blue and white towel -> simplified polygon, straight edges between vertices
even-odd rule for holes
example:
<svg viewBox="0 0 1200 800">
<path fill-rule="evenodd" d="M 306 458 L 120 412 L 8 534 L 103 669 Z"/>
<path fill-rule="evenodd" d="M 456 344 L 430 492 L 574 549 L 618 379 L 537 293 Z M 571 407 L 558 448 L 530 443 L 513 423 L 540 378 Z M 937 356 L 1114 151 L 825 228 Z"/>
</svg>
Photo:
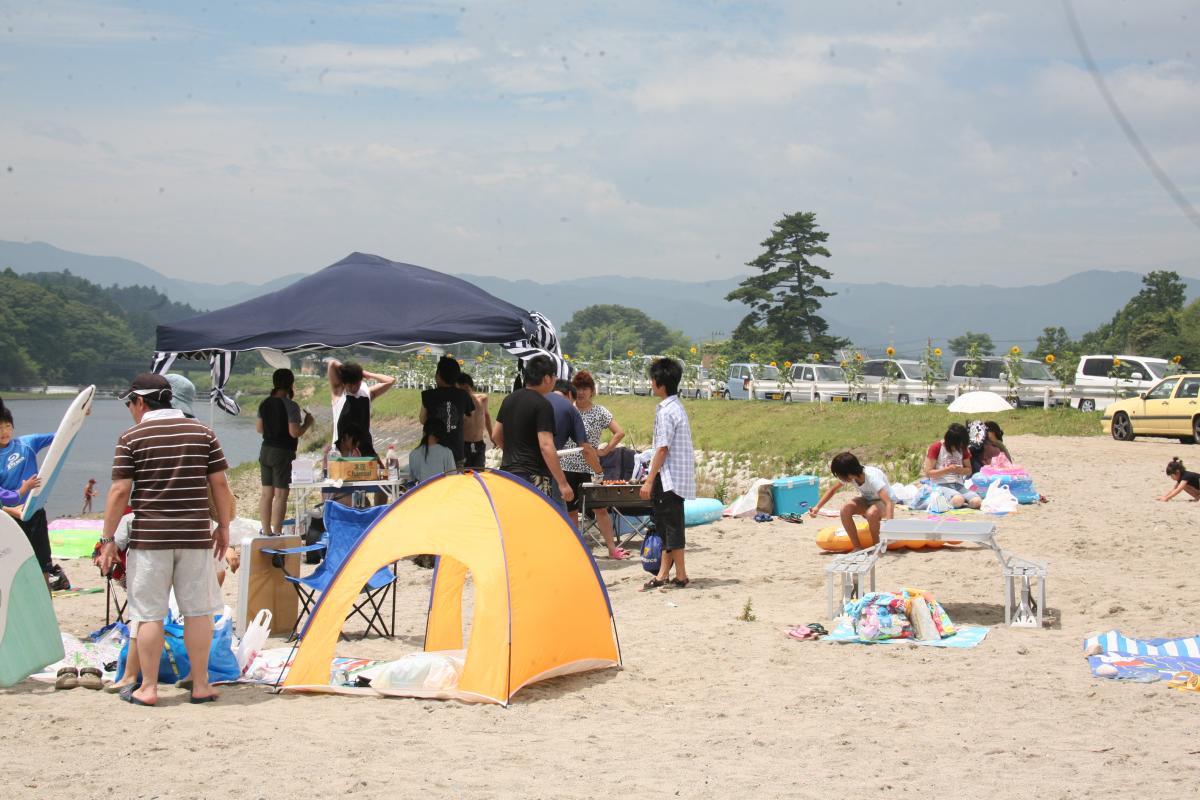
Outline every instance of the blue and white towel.
<svg viewBox="0 0 1200 800">
<path fill-rule="evenodd" d="M 1119 631 L 1113 630 L 1084 640 L 1083 647 L 1085 651 L 1097 643 L 1103 652 L 1126 655 L 1145 656 L 1158 656 L 1200 659 L 1200 636 L 1171 639 L 1136 639 L 1124 636 Z"/>
</svg>

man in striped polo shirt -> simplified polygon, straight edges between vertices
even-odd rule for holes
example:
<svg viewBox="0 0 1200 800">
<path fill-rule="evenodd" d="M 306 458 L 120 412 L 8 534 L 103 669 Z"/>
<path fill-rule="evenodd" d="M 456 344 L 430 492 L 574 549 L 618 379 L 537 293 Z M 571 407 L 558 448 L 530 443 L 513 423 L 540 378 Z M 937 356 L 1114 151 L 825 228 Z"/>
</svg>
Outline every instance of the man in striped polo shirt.
<svg viewBox="0 0 1200 800">
<path fill-rule="evenodd" d="M 126 566 L 130 621 L 138 626 L 136 644 L 141 665 L 159 665 L 164 640 L 163 625 L 172 588 L 183 620 L 185 644 L 192 671 L 191 703 L 211 702 L 218 697 L 208 681 L 208 659 L 212 636 L 212 616 L 223 607 L 213 559 L 224 553 L 228 542 L 231 508 L 224 453 L 213 431 L 173 407 L 170 383 L 162 376 L 147 372 L 137 376 L 122 397 L 136 424 L 118 437 L 105 516 L 100 568 L 105 574 L 118 554 L 113 537 L 127 504 L 134 509 Z M 140 688 L 130 686 L 121 692 L 122 699 L 137 705 L 154 705 L 157 701 L 157 669 L 144 669 Z M 210 525 L 209 497 L 211 493 L 218 516 L 215 532 Z"/>
</svg>

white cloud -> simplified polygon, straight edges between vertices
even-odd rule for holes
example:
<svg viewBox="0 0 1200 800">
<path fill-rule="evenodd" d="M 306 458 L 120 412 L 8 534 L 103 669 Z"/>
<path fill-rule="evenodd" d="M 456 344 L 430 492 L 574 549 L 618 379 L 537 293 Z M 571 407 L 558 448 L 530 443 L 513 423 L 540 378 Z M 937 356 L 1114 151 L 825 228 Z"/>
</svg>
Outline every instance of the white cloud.
<svg viewBox="0 0 1200 800">
<path fill-rule="evenodd" d="M 121 42 L 134 40 L 174 39 L 198 33 L 199 29 L 176 18 L 118 4 L 89 2 L 82 0 L 40 0 L 23 6 L 12 6 L 5 10 L 0 10 L 0 26 L 7 35 L 7 42 L 18 44 L 26 44 L 38 42 Z"/>
<path fill-rule="evenodd" d="M 478 60 L 481 55 L 479 50 L 468 44 L 447 41 L 410 46 L 389 46 L 367 45 L 343 42 L 320 42 L 301 45 L 257 48 L 249 56 L 260 70 L 283 77 L 292 88 L 305 91 L 346 90 L 362 87 L 379 88 L 419 88 L 427 83 L 426 76 L 431 69 L 465 64 Z"/>
</svg>

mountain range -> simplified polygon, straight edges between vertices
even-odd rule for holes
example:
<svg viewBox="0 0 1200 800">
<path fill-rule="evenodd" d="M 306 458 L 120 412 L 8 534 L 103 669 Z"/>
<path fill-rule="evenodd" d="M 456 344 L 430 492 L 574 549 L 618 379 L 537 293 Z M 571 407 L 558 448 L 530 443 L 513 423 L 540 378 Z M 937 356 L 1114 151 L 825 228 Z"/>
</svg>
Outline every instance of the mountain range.
<svg viewBox="0 0 1200 800">
<path fill-rule="evenodd" d="M 929 337 L 939 344 L 968 330 L 990 334 L 998 346 L 1031 344 L 1046 326 L 1062 326 L 1075 338 L 1109 320 L 1142 287 L 1140 272 L 1090 270 L 1048 284 L 1014 287 L 953 285 L 928 287 L 883 283 L 862 284 L 830 281 L 825 286 L 836 295 L 822 301 L 822 312 L 833 334 L 850 338 L 858 346 L 875 352 L 892 343 L 901 353 L 918 353 Z M 459 276 L 518 306 L 542 312 L 561 327 L 577 310 L 593 304 L 608 303 L 634 307 L 695 340 L 725 339 L 744 315 L 745 306 L 724 301 L 725 295 L 739 284 L 743 276 L 698 282 L 643 277 L 603 276 L 569 279 L 550 283 L 463 274 Z M 0 241 L 0 267 L 24 273 L 66 270 L 102 285 L 150 285 L 178 302 L 206 309 L 220 308 L 282 288 L 304 276 L 298 272 L 257 285 L 243 282 L 216 284 L 170 278 L 143 264 L 123 258 L 72 253 L 42 242 L 26 243 Z M 1200 296 L 1200 280 L 1184 277 L 1189 301 Z"/>
</svg>

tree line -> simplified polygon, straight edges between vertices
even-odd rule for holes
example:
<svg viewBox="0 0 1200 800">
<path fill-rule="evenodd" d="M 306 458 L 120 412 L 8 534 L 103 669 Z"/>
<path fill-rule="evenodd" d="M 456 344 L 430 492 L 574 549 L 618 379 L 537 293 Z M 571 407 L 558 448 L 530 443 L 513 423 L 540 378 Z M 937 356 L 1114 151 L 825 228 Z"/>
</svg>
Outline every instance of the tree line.
<svg viewBox="0 0 1200 800">
<path fill-rule="evenodd" d="M 176 303 L 149 286 L 103 287 L 67 272 L 20 275 L 7 268 L 0 276 L 0 387 L 85 383 L 113 386 L 128 382 L 131 372 L 148 368 L 154 349 L 156 325 L 195 316 L 198 312 L 187 304 Z"/>
</svg>

